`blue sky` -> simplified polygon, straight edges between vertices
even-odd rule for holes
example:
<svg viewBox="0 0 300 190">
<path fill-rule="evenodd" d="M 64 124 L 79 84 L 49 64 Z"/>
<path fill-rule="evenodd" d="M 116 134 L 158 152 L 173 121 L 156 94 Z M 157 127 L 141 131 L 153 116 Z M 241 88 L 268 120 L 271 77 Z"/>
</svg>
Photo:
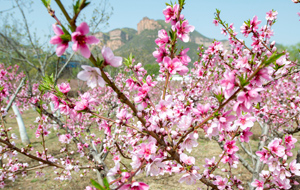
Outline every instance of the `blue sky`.
<svg viewBox="0 0 300 190">
<path fill-rule="evenodd" d="M 220 32 L 220 26 L 216 27 L 212 23 L 214 16 L 215 9 L 218 8 L 221 12 L 221 17 L 229 23 L 234 23 L 237 30 L 238 31 L 244 20 L 251 19 L 255 15 L 265 23 L 265 13 L 270 10 L 273 9 L 278 11 L 278 20 L 273 28 L 275 35 L 272 39 L 284 45 L 291 45 L 300 42 L 300 22 L 297 14 L 300 10 L 300 4 L 295 4 L 290 0 L 220 0 L 215 0 L 211 1 L 205 0 L 186 0 L 186 4 L 183 13 L 188 20 L 190 24 L 195 26 L 196 30 L 205 36 L 220 40 L 225 38 Z M 116 28 L 128 27 L 136 29 L 138 23 L 145 15 L 151 19 L 164 19 L 162 11 L 165 7 L 165 1 L 159 0 L 109 0 L 110 5 L 112 6 L 114 10 L 110 20 L 109 21 L 109 26 L 102 31 L 106 32 Z M 51 24 L 55 22 L 48 14 L 46 9 L 43 6 L 40 0 L 34 0 L 31 12 L 26 11 L 27 17 L 31 24 L 31 27 L 36 29 L 38 36 L 42 36 L 45 34 L 51 34 Z M 2 0 L 2 5 L 0 11 L 11 7 L 12 1 L 8 0 Z M 89 7 L 85 12 L 87 20 L 90 18 L 93 7 Z M 66 6 L 70 6 L 72 2 L 71 0 L 61 0 Z M 54 0 L 53 0 L 52 5 L 53 9 L 57 12 L 60 17 L 59 12 Z M 21 18 L 18 10 L 14 10 L 14 17 Z M 101 0 L 90 0 L 94 3 Z M 241 38 L 243 36 L 237 36 Z"/>
</svg>

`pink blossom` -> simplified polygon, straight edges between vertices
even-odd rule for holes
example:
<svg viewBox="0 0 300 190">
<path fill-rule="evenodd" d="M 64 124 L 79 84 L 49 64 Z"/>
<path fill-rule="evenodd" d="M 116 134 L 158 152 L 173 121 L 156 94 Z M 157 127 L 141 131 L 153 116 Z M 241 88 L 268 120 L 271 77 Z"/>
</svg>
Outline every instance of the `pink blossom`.
<svg viewBox="0 0 300 190">
<path fill-rule="evenodd" d="M 104 64 L 106 65 L 110 65 L 114 67 L 118 67 L 122 65 L 122 57 L 116 56 L 115 57 L 112 51 L 109 47 L 104 46 L 102 49 L 102 55 L 104 59 Z"/>
<path fill-rule="evenodd" d="M 63 114 L 68 115 L 70 111 L 70 109 L 66 102 L 64 101 L 61 102 L 63 103 L 59 105 L 60 112 Z"/>
<path fill-rule="evenodd" d="M 187 115 L 185 115 L 181 117 L 181 119 L 178 124 L 178 128 L 179 128 L 183 131 L 187 130 L 191 125 L 193 120 L 193 118 L 189 115 L 185 116 Z"/>
<path fill-rule="evenodd" d="M 249 140 L 249 137 L 253 135 L 252 131 L 251 133 L 249 126 L 248 128 L 244 129 L 241 134 L 240 137 L 241 142 L 247 142 L 248 144 Z"/>
<path fill-rule="evenodd" d="M 76 104 L 74 108 L 76 111 L 82 111 L 87 109 L 89 105 L 88 101 L 85 99 L 80 100 L 82 101 L 76 102 Z"/>
<path fill-rule="evenodd" d="M 145 159 L 148 160 L 151 158 L 151 155 L 154 155 L 155 151 L 156 153 L 157 148 L 158 147 L 156 147 L 154 142 L 150 142 L 152 143 L 144 144 L 146 143 L 141 144 L 140 149 L 138 153 L 142 156 L 144 156 Z"/>
<path fill-rule="evenodd" d="M 250 24 L 251 28 L 255 33 L 258 28 L 258 25 L 262 22 L 260 21 L 259 21 L 257 16 L 254 16 L 252 20 L 251 19 Z"/>
<path fill-rule="evenodd" d="M 53 24 L 52 27 L 56 36 L 52 37 L 50 41 L 51 44 L 53 44 L 57 45 L 56 52 L 57 56 L 59 57 L 65 52 L 68 47 L 69 40 L 63 39 L 60 37 L 65 34 L 64 33 L 57 25 Z"/>
<path fill-rule="evenodd" d="M 178 58 L 171 59 L 170 57 L 165 57 L 163 60 L 165 68 L 169 70 L 168 71 L 173 75 L 177 73 L 176 72 L 181 75 L 187 74 L 186 73 L 190 70 L 187 67 L 182 64 Z"/>
<path fill-rule="evenodd" d="M 154 87 L 157 83 L 156 81 L 152 81 L 152 78 L 149 74 L 146 79 L 146 82 L 148 86 Z"/>
<path fill-rule="evenodd" d="M 155 42 L 158 46 L 160 46 L 164 45 L 169 42 L 169 37 L 167 33 L 164 29 L 158 31 L 158 37 L 160 37 L 156 39 Z"/>
<path fill-rule="evenodd" d="M 262 70 L 261 68 L 252 80 L 251 83 L 260 86 L 263 84 L 263 81 L 268 81 L 272 80 L 271 74 L 270 73 L 270 69 L 266 68 L 262 68 Z"/>
<path fill-rule="evenodd" d="M 63 93 L 65 94 L 69 92 L 71 89 L 70 85 L 68 84 L 70 83 L 62 83 L 58 85 L 59 90 Z"/>
<path fill-rule="evenodd" d="M 281 145 L 280 145 L 282 141 L 281 139 L 276 138 L 270 142 L 268 146 L 268 148 L 272 153 L 278 155 L 276 156 L 283 157 L 285 154 L 285 147 Z"/>
<path fill-rule="evenodd" d="M 92 88 L 94 88 L 98 85 L 102 87 L 104 87 L 105 83 L 104 79 L 101 77 L 101 73 L 100 69 L 96 67 L 92 67 L 87 65 L 83 65 L 81 66 L 84 70 L 79 72 L 77 76 L 78 79 L 85 81 L 87 81 L 87 85 Z"/>
<path fill-rule="evenodd" d="M 146 184 L 142 182 L 134 182 L 131 184 L 126 184 L 121 187 L 120 190 L 148 190 L 149 188 L 150 187 Z"/>
<path fill-rule="evenodd" d="M 163 164 L 162 161 L 164 159 L 160 158 L 155 158 L 152 163 L 148 163 L 146 166 L 146 173 L 148 177 L 148 175 L 152 176 L 156 176 L 162 173 L 163 169 L 165 166 L 164 162 Z"/>
<path fill-rule="evenodd" d="M 271 20 L 272 21 L 276 19 L 278 14 L 278 12 L 276 11 L 270 10 L 270 11 L 266 13 L 266 20 Z"/>
<path fill-rule="evenodd" d="M 195 28 L 194 26 L 188 25 L 189 24 L 187 20 L 186 20 L 181 23 L 180 21 L 177 22 L 175 26 L 177 30 L 177 34 L 178 38 L 182 40 L 184 42 L 188 42 L 189 40 L 189 32 L 193 32 Z"/>
<path fill-rule="evenodd" d="M 229 154 L 233 154 L 239 150 L 239 148 L 235 145 L 236 141 L 235 140 L 229 141 L 227 140 L 224 146 L 224 150 Z"/>
<path fill-rule="evenodd" d="M 208 103 L 204 105 L 200 104 L 197 105 L 197 109 L 193 109 L 194 114 L 199 116 L 203 116 L 204 115 L 208 113 L 206 112 L 208 112 L 210 108 L 210 104 Z"/>
<path fill-rule="evenodd" d="M 246 90 L 239 93 L 237 97 L 237 104 L 245 104 L 243 105 L 247 108 L 245 109 L 250 109 L 250 108 L 252 105 L 252 103 L 256 103 L 261 101 L 261 98 L 258 92 L 265 90 L 262 88 L 252 88 L 248 86 L 244 88 L 248 90 Z M 237 106 L 235 104 L 234 109 L 235 112 L 237 110 Z"/>
<path fill-rule="evenodd" d="M 240 126 L 241 129 L 244 130 L 247 128 L 251 128 L 254 124 L 254 122 L 257 120 L 249 114 L 245 114 L 247 115 L 243 115 L 238 118 L 239 119 L 235 121 L 235 125 Z"/>
<path fill-rule="evenodd" d="M 261 150 L 263 151 L 257 151 L 256 154 L 259 158 L 260 156 L 260 161 L 261 161 L 265 163 L 266 163 L 270 156 L 270 153 L 265 149 Z"/>
<path fill-rule="evenodd" d="M 255 181 L 251 183 L 252 187 L 256 187 L 256 190 L 263 190 L 264 188 L 263 189 L 264 185 L 264 182 L 262 181 L 258 181 L 260 180 L 255 179 Z"/>
<path fill-rule="evenodd" d="M 188 173 L 184 174 L 179 180 L 180 184 L 181 183 L 185 182 L 187 185 L 193 185 L 195 184 L 197 180 L 201 179 L 201 175 L 197 173 L 197 171 L 194 172 L 190 173 Z"/>
<path fill-rule="evenodd" d="M 132 115 L 128 113 L 127 109 L 122 109 L 117 113 L 116 117 L 118 118 L 119 122 L 128 123 L 128 120 L 133 117 L 132 116 Z"/>
<path fill-rule="evenodd" d="M 290 171 L 294 174 L 298 176 L 300 176 L 300 163 L 297 163 L 296 160 L 292 160 L 294 161 L 290 162 Z"/>
<path fill-rule="evenodd" d="M 195 158 L 193 157 L 187 156 L 187 155 L 183 153 L 181 154 L 180 155 L 180 160 L 184 163 L 188 165 L 194 165 L 195 163 Z"/>
<path fill-rule="evenodd" d="M 222 85 L 225 89 L 225 97 L 228 98 L 232 95 L 234 87 L 235 87 L 235 72 L 230 72 L 226 71 L 224 74 L 224 78 L 221 82 L 221 87 Z"/>
<path fill-rule="evenodd" d="M 177 57 L 178 58 L 179 58 L 183 65 L 187 66 L 190 61 L 191 63 L 191 59 L 187 54 L 187 53 L 189 50 L 189 48 L 185 48 L 187 49 L 182 50 Z"/>
<path fill-rule="evenodd" d="M 219 25 L 219 21 L 214 19 L 213 21 L 213 25 L 214 23 L 216 27 L 217 26 Z"/>
<path fill-rule="evenodd" d="M 206 168 L 212 168 L 216 165 L 215 161 L 215 157 L 214 157 L 211 159 L 205 158 L 205 160 L 206 164 L 202 166 L 204 166 Z"/>
<path fill-rule="evenodd" d="M 107 174 L 107 176 L 114 176 L 119 173 L 120 173 L 120 164 L 121 163 L 117 162 L 115 163 L 115 167 L 111 168 Z"/>
<path fill-rule="evenodd" d="M 87 190 L 98 190 L 94 187 L 92 187 L 88 186 L 84 189 Z"/>
<path fill-rule="evenodd" d="M 230 129 L 231 131 L 230 126 L 232 124 L 232 120 L 233 122 L 236 118 L 236 116 L 232 115 L 228 115 L 233 111 L 231 110 L 230 110 L 226 112 L 221 116 L 219 118 L 219 130 L 223 129 L 222 128 L 229 131 Z"/>
<path fill-rule="evenodd" d="M 115 155 L 113 158 L 113 160 L 115 163 L 115 164 L 121 160 L 120 156 L 119 155 Z"/>
<path fill-rule="evenodd" d="M 284 140 L 287 149 L 291 149 L 295 147 L 295 144 L 297 141 L 298 140 L 291 135 L 287 135 L 286 137 L 285 135 L 285 142 Z"/>
<path fill-rule="evenodd" d="M 173 7 L 169 6 L 165 7 L 167 8 L 163 10 L 163 14 L 165 15 L 165 22 L 168 23 L 172 20 L 175 20 L 177 16 L 179 9 L 179 5 L 177 4 L 176 3 Z"/>
<path fill-rule="evenodd" d="M 181 145 L 182 148 L 188 150 L 186 151 L 191 152 L 193 147 L 197 147 L 198 145 L 197 139 L 195 138 L 193 134 L 189 134 Z"/>
<path fill-rule="evenodd" d="M 221 190 L 225 189 L 228 182 L 228 179 L 227 178 L 223 178 L 220 176 L 216 176 L 216 180 L 212 183 L 215 185 L 217 185 L 218 189 Z"/>
<path fill-rule="evenodd" d="M 72 138 L 73 137 L 69 134 L 64 134 L 59 136 L 59 140 L 62 144 L 63 143 L 69 144 Z"/>
<path fill-rule="evenodd" d="M 161 63 L 166 56 L 168 56 L 169 52 L 168 51 L 164 46 L 161 46 L 155 49 L 157 50 L 153 52 L 153 56 L 157 59 L 156 60 L 157 63 Z"/>
<path fill-rule="evenodd" d="M 275 170 L 274 173 L 275 174 L 278 176 L 279 176 L 280 179 L 283 180 L 287 178 L 291 177 L 291 173 L 284 168 L 285 167 L 280 167 L 280 169 L 279 170 Z"/>
<path fill-rule="evenodd" d="M 88 59 L 91 55 L 91 53 L 87 44 L 95 44 L 99 43 L 99 39 L 98 39 L 94 36 L 86 36 L 89 32 L 89 27 L 86 22 L 82 22 L 76 29 L 76 31 L 72 33 L 72 40 L 74 43 L 72 47 L 73 51 L 78 51 L 79 49 L 82 55 L 83 56 Z"/>
<path fill-rule="evenodd" d="M 214 136 L 217 136 L 219 134 L 219 130 L 218 123 L 214 122 L 213 121 L 209 127 L 208 127 L 206 131 L 207 135 L 207 137 L 211 138 L 210 139 Z"/>
</svg>

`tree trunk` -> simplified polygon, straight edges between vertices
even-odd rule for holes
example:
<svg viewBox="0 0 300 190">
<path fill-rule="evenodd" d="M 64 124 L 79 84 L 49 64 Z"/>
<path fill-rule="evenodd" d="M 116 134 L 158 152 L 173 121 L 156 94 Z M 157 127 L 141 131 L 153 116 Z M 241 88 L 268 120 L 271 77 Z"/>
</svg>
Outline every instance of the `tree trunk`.
<svg viewBox="0 0 300 190">
<path fill-rule="evenodd" d="M 27 145 L 30 144 L 30 141 L 28 136 L 26 130 L 23 120 L 18 108 L 14 102 L 12 106 L 15 116 L 16 114 L 16 119 L 19 127 L 19 131 L 21 139 L 23 144 Z"/>
<path fill-rule="evenodd" d="M 291 190 L 299 190 L 300 188 L 300 176 L 296 176 L 291 179 L 299 183 L 298 185 L 292 185 L 292 186 Z M 299 163 L 300 163 L 300 150 L 298 150 L 297 155 L 296 162 Z"/>
<path fill-rule="evenodd" d="M 60 118 L 61 114 L 60 116 L 60 111 L 58 110 L 55 111 L 54 107 L 54 103 L 52 101 L 48 104 L 50 105 L 51 112 L 52 110 L 53 115 L 59 118 Z"/>
<path fill-rule="evenodd" d="M 254 171 L 252 175 L 252 180 L 248 185 L 250 190 L 254 190 L 255 188 L 250 184 L 256 180 L 254 179 L 259 179 L 259 174 L 263 169 L 263 165 L 264 167 L 263 161 L 262 163 L 258 157 L 255 163 Z M 258 150 L 261 151 L 265 145 L 266 143 L 266 138 L 268 134 L 269 130 L 269 125 L 268 123 L 264 123 L 259 125 L 263 126 L 262 127 L 262 130 L 261 139 L 258 146 Z"/>
</svg>

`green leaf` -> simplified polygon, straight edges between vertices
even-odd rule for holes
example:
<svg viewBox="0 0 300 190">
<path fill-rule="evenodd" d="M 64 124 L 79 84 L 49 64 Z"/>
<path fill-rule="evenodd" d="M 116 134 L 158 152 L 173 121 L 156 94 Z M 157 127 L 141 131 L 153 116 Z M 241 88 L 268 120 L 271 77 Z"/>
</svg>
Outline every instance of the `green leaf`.
<svg viewBox="0 0 300 190">
<path fill-rule="evenodd" d="M 247 82 L 247 76 L 248 75 L 244 74 L 240 76 L 238 76 L 238 77 L 240 81 L 240 85 L 244 87 L 245 86 L 249 84 L 249 82 Z"/>
<path fill-rule="evenodd" d="M 106 188 L 109 189 L 109 183 L 106 177 L 103 179 L 103 183 Z"/>
<path fill-rule="evenodd" d="M 48 2 L 45 0 L 41 0 L 45 7 L 48 8 Z"/>
<path fill-rule="evenodd" d="M 41 111 L 37 106 L 35 110 L 40 114 L 41 114 Z"/>
<path fill-rule="evenodd" d="M 71 41 L 71 36 L 68 34 L 64 34 L 59 37 L 64 41 Z"/>
<path fill-rule="evenodd" d="M 130 77 L 136 82 L 138 81 L 136 77 L 134 76 Z"/>
<path fill-rule="evenodd" d="M 105 190 L 106 189 L 99 184 L 99 183 L 92 179 L 91 180 L 91 184 L 96 188 L 101 190 Z"/>
<path fill-rule="evenodd" d="M 271 64 L 272 63 L 276 62 L 276 60 L 277 60 L 282 56 L 286 54 L 284 52 L 279 54 L 278 55 L 275 51 L 268 60 L 264 62 L 264 65 L 267 66 Z"/>
<path fill-rule="evenodd" d="M 129 55 L 127 60 L 125 57 L 124 61 L 125 59 L 124 65 L 128 67 L 132 67 L 132 65 L 134 61 L 134 57 L 131 52 L 130 55 Z"/>
<path fill-rule="evenodd" d="M 84 8 L 90 4 L 92 2 L 86 2 L 83 7 Z"/>
</svg>

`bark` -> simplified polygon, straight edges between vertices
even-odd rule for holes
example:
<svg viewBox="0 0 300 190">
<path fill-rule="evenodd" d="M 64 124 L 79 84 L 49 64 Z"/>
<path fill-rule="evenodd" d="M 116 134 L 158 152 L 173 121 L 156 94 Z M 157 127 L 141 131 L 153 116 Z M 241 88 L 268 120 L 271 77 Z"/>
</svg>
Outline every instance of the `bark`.
<svg viewBox="0 0 300 190">
<path fill-rule="evenodd" d="M 296 176 L 292 178 L 291 179 L 299 183 L 298 185 L 292 185 L 291 190 L 299 190 L 300 188 L 300 176 Z M 300 150 L 298 150 L 297 155 L 296 162 L 299 163 L 300 163 Z"/>
<path fill-rule="evenodd" d="M 16 117 L 17 123 L 18 123 L 20 136 L 23 144 L 27 145 L 30 144 L 30 141 L 28 136 L 26 130 L 23 120 L 18 108 L 14 102 L 12 105 L 12 108 Z"/>
</svg>

